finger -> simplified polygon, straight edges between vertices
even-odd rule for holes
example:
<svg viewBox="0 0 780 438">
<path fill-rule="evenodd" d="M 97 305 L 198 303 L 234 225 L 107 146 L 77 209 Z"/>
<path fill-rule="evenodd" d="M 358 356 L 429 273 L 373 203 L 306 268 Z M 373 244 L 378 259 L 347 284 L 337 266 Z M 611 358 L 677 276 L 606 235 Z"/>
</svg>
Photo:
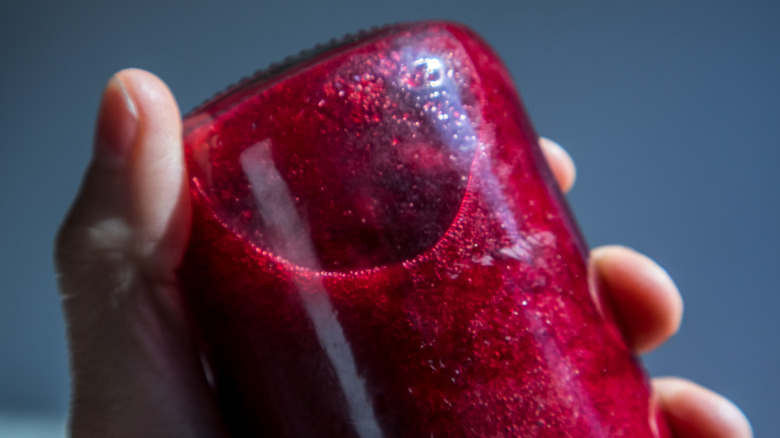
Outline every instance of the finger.
<svg viewBox="0 0 780 438">
<path fill-rule="evenodd" d="M 551 170 L 561 189 L 565 193 L 571 189 L 575 181 L 576 175 L 576 169 L 573 161 L 570 155 L 559 145 L 555 142 L 546 138 L 542 137 L 539 140 L 539 144 Z"/>
<path fill-rule="evenodd" d="M 60 247 L 67 250 L 65 256 L 92 254 L 99 258 L 108 253 L 136 263 L 153 274 L 172 272 L 171 262 L 181 257 L 186 241 L 189 217 L 184 166 L 180 143 L 181 127 L 178 106 L 164 83 L 150 73 L 138 70 L 125 70 L 114 76 L 108 83 L 102 99 L 95 135 L 94 154 L 78 196 L 61 230 L 59 238 Z"/>
<path fill-rule="evenodd" d="M 666 417 L 676 437 L 685 438 L 748 438 L 753 437 L 752 429 L 748 420 L 738 407 L 722 396 L 684 379 L 666 377 L 654 379 L 653 386 L 662 407 L 666 413 Z"/>
<path fill-rule="evenodd" d="M 95 136 L 94 154 L 79 193 L 60 231 L 56 245 L 56 261 L 68 332 L 73 382 L 71 430 L 73 436 L 201 436 L 221 428 L 186 321 L 176 287 L 174 271 L 184 250 L 189 217 L 181 143 L 181 123 L 177 105 L 167 87 L 155 76 L 139 70 L 125 70 L 114 76 L 107 85 L 101 102 Z"/>
<path fill-rule="evenodd" d="M 591 256 L 601 293 L 606 302 L 612 309 L 616 320 L 630 346 L 640 353 L 648 352 L 663 343 L 677 331 L 681 322 L 683 305 L 682 299 L 676 286 L 664 269 L 647 257 L 628 248 L 620 246 L 607 246 L 593 250 Z"/>
</svg>

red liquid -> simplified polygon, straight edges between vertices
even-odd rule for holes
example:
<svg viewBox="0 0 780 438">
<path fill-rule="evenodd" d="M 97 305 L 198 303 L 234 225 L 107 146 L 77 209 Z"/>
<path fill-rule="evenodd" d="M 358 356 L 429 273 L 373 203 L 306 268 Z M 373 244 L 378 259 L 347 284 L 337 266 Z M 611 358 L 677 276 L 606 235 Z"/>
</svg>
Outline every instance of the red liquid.
<svg viewBox="0 0 780 438">
<path fill-rule="evenodd" d="M 615 326 L 594 301 L 587 280 L 586 247 L 536 144 L 537 139 L 503 64 L 483 41 L 461 25 L 435 22 L 392 26 L 344 40 L 341 44 L 246 81 L 196 110 L 185 121 L 185 143 L 192 185 L 193 231 L 181 277 L 193 320 L 221 407 L 236 435 L 295 437 L 615 437 L 668 437 L 668 429 L 652 408 L 647 382 Z"/>
</svg>

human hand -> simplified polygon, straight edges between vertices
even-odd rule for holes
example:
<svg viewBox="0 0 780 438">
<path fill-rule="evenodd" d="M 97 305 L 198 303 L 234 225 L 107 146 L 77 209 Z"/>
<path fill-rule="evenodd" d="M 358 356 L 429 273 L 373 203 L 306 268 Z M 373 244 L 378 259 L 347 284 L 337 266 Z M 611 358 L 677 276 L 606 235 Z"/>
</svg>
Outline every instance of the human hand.
<svg viewBox="0 0 780 438">
<path fill-rule="evenodd" d="M 73 382 L 70 426 L 71 436 L 182 436 L 195 437 L 228 436 L 203 373 L 197 349 L 187 326 L 175 272 L 185 250 L 190 219 L 186 175 L 182 154 L 180 114 L 172 94 L 158 78 L 141 70 L 123 70 L 110 80 L 102 98 L 96 129 L 94 157 L 86 173 L 82 188 L 57 237 L 55 257 L 67 326 Z M 677 289 L 665 271 L 648 258 L 622 246 L 596 248 L 590 255 L 596 276 L 628 343 L 639 353 L 650 351 L 675 334 L 682 316 L 682 302 Z M 654 379 L 655 392 L 677 436 L 684 438 L 709 437 L 752 437 L 750 425 L 739 409 L 719 395 L 679 378 Z M 571 189 L 575 173 L 571 158 L 555 143 L 542 139 L 540 145 L 563 191 Z"/>
</svg>

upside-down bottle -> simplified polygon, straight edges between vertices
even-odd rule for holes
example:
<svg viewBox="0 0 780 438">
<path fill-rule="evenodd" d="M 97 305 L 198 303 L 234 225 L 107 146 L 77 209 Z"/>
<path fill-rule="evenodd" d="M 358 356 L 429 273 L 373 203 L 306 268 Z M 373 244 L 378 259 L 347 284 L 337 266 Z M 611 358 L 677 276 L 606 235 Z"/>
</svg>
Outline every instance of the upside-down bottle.
<svg viewBox="0 0 780 438">
<path fill-rule="evenodd" d="M 646 377 L 588 282 L 586 246 L 537 145 L 537 138 L 504 65 L 488 45 L 465 26 L 446 22 L 426 22 L 386 26 L 335 41 L 246 79 L 193 111 L 185 120 L 185 145 L 193 213 L 191 240 L 180 274 L 189 314 L 216 397 L 232 432 L 238 436 L 308 437 L 669 437 L 668 428 L 654 408 Z"/>
</svg>

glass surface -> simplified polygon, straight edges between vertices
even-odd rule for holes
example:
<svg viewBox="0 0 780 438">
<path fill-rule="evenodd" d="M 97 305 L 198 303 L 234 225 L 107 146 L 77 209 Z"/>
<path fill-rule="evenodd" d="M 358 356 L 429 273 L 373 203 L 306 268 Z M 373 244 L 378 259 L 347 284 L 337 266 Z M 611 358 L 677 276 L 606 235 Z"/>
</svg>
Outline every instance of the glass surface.
<svg viewBox="0 0 780 438">
<path fill-rule="evenodd" d="M 537 138 L 502 62 L 480 38 L 463 26 L 442 21 L 389 26 L 346 38 L 246 80 L 192 112 L 185 121 L 185 141 L 194 213 L 191 241 L 180 277 L 215 394 L 236 435 L 299 437 L 496 437 L 504 436 L 667 437 L 670 433 L 653 408 L 646 379 L 611 318 L 595 299 L 587 278 L 587 249 L 537 145 Z"/>
</svg>

